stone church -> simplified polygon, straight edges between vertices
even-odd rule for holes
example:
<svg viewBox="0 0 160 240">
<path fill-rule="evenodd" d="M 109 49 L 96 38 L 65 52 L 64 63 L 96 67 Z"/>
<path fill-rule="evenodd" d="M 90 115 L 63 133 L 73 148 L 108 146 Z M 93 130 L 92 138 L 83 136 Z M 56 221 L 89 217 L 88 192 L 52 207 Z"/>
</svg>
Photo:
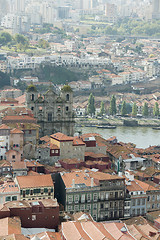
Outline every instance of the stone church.
<svg viewBox="0 0 160 240">
<path fill-rule="evenodd" d="M 50 89 L 44 94 L 43 95 L 39 94 L 36 88 L 32 83 L 31 85 L 29 85 L 26 91 L 26 97 L 27 107 L 31 109 L 34 115 L 34 116 L 37 120 L 37 124 L 40 125 L 40 136 L 50 135 L 57 132 L 61 132 L 67 135 L 73 136 L 74 132 L 74 124 L 73 99 L 73 94 L 72 90 L 70 86 L 66 85 L 62 88 L 59 94 L 57 93 L 50 87 Z"/>
</svg>

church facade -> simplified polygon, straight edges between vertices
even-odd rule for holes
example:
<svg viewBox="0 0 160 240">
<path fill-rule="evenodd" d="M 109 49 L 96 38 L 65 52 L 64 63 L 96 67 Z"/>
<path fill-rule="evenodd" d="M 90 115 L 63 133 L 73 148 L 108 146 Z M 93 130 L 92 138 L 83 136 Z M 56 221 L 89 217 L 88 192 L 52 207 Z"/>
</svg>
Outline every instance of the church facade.
<svg viewBox="0 0 160 240">
<path fill-rule="evenodd" d="M 62 88 L 59 94 L 58 94 L 50 88 L 46 93 L 42 95 L 38 93 L 37 88 L 33 85 L 29 85 L 26 92 L 26 97 L 27 107 L 31 109 L 34 115 L 34 116 L 37 120 L 37 124 L 41 125 L 40 126 L 40 136 L 50 135 L 57 132 L 61 132 L 67 135 L 73 136 L 74 132 L 74 124 L 73 99 L 73 93 L 71 88 L 67 85 Z"/>
</svg>

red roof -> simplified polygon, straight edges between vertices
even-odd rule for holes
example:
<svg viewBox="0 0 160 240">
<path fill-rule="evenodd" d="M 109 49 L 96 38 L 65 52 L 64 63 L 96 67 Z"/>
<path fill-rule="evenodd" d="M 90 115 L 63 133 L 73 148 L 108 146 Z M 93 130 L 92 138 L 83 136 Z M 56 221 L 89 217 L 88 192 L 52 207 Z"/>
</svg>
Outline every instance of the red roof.
<svg viewBox="0 0 160 240">
<path fill-rule="evenodd" d="M 61 142 L 66 141 L 72 141 L 73 139 L 73 137 L 68 136 L 60 132 L 50 135 L 50 137 L 59 141 L 63 141 Z"/>
</svg>

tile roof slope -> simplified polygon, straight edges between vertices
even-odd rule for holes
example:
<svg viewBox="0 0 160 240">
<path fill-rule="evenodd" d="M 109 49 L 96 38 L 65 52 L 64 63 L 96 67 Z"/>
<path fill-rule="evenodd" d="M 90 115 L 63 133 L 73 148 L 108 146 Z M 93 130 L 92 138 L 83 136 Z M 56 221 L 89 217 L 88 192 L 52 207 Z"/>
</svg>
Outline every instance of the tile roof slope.
<svg viewBox="0 0 160 240">
<path fill-rule="evenodd" d="M 29 240 L 29 238 L 24 236 L 25 235 L 19 234 L 13 234 L 5 236 L 0 236 L 0 240 L 5 240 L 3 239 L 8 240 Z"/>
<path fill-rule="evenodd" d="M 97 228 L 97 225 L 92 222 L 85 222 L 81 223 L 83 229 L 91 239 L 98 240 L 103 240 L 107 239 L 105 240 L 109 239 Z"/>
<path fill-rule="evenodd" d="M 14 192 L 19 192 L 19 189 L 17 185 L 13 182 L 4 182 L 4 183 L 0 185 L 0 193 L 7 193 L 5 192 L 9 193 Z"/>
<path fill-rule="evenodd" d="M 117 175 L 112 175 L 105 173 L 97 171 L 97 172 L 90 171 L 89 173 L 90 177 L 92 177 L 98 180 L 112 180 L 119 179 L 124 180 L 124 177 L 120 177 Z"/>
<path fill-rule="evenodd" d="M 33 171 L 29 171 L 27 174 L 27 176 L 32 176 L 35 175 L 33 176 L 37 175 L 41 175 L 38 173 Z"/>
<path fill-rule="evenodd" d="M 157 188 L 156 188 L 153 186 L 145 182 L 143 182 L 139 180 L 135 179 L 135 183 L 136 181 L 140 187 L 143 188 L 144 192 L 149 191 L 155 190 L 156 191 L 159 189 Z"/>
<path fill-rule="evenodd" d="M 41 141 L 49 142 L 50 141 L 50 137 L 47 135 L 40 138 Z"/>
<path fill-rule="evenodd" d="M 94 222 L 94 225 L 96 225 L 96 227 L 108 238 L 106 239 L 113 240 L 115 239 L 107 230 L 102 222 Z"/>
<path fill-rule="evenodd" d="M 61 234 L 58 232 L 51 232 L 47 231 L 45 232 L 44 232 L 36 234 L 36 236 L 40 238 L 40 239 L 47 240 L 62 240 Z M 33 237 L 34 237 L 34 235 L 30 236 Z"/>
<path fill-rule="evenodd" d="M 24 134 L 24 132 L 18 129 L 15 128 L 11 130 L 10 133 L 13 134 Z"/>
<path fill-rule="evenodd" d="M 5 217 L 7 218 L 0 219 L 0 235 L 3 236 L 11 234 L 21 234 L 21 226 L 19 218 L 13 218 Z"/>
<path fill-rule="evenodd" d="M 84 230 L 82 227 L 81 223 L 79 222 L 74 222 L 74 224 L 80 234 L 82 239 L 88 240 L 92 240 L 91 239 L 88 235 Z"/>
<path fill-rule="evenodd" d="M 6 121 L 12 120 L 10 121 L 14 120 L 14 121 L 18 120 L 22 120 L 23 122 L 23 120 L 27 121 L 25 120 L 30 121 L 30 120 L 36 122 L 36 119 L 33 117 L 31 117 L 27 115 L 19 115 L 9 116 L 7 115 L 3 117 L 2 121 L 5 120 L 5 121 L 8 120 Z"/>
<path fill-rule="evenodd" d="M 3 124 L 1 125 L 0 126 L 1 131 L 3 129 L 4 129 L 7 130 L 5 129 L 9 130 L 11 128 L 5 124 Z"/>
<path fill-rule="evenodd" d="M 60 141 L 72 141 L 73 139 L 73 137 L 68 136 L 60 132 L 50 135 L 50 137 Z"/>
<path fill-rule="evenodd" d="M 52 187 L 54 186 L 53 183 L 52 179 L 50 174 L 46 174 L 48 175 L 40 175 L 34 176 L 36 175 L 30 176 L 17 176 L 16 178 L 18 183 L 21 189 L 22 188 L 39 187 L 45 187 L 52 186 Z"/>
<path fill-rule="evenodd" d="M 66 188 L 70 188 L 72 187 L 73 179 L 75 180 L 75 184 L 83 184 L 83 183 L 87 186 L 91 186 L 91 180 L 90 175 L 89 177 L 86 173 L 85 175 L 85 172 L 79 171 L 73 171 L 69 173 L 65 173 L 61 174 L 61 176 L 66 187 Z M 94 185 L 95 186 L 96 186 L 95 182 Z"/>
<path fill-rule="evenodd" d="M 79 145 L 85 145 L 85 144 L 81 138 L 77 137 L 73 137 L 73 144 L 74 146 Z"/>
<path fill-rule="evenodd" d="M 64 236 L 66 240 L 79 240 L 81 239 L 81 235 L 75 225 L 74 222 L 63 222 L 62 225 L 62 233 Z"/>
<path fill-rule="evenodd" d="M 124 240 L 122 239 L 126 240 L 124 239 L 128 240 L 126 239 L 130 240 L 128 239 L 134 239 L 128 232 L 126 227 L 125 226 L 125 224 L 121 222 L 119 223 L 113 222 L 109 223 L 108 222 L 104 223 L 105 230 L 106 228 L 107 230 L 114 238 L 115 239 L 121 239 Z M 125 233 L 120 230 L 124 227 L 125 227 L 126 228 L 126 232 Z"/>
<path fill-rule="evenodd" d="M 12 162 L 11 165 L 12 165 L 12 169 L 27 169 L 26 164 L 26 162 Z"/>
<path fill-rule="evenodd" d="M 129 182 L 132 184 L 130 185 L 126 185 L 127 190 L 130 192 L 131 192 L 134 191 L 132 192 L 137 191 L 143 191 L 143 188 L 139 185 L 135 183 L 137 182 L 134 181 Z"/>
</svg>

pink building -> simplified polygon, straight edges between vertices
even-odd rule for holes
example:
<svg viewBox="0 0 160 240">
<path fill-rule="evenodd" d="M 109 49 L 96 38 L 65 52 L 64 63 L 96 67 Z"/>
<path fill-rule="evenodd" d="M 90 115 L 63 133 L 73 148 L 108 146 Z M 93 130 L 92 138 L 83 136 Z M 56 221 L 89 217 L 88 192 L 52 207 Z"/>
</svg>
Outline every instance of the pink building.
<svg viewBox="0 0 160 240">
<path fill-rule="evenodd" d="M 14 161 L 15 162 L 20 162 L 21 160 L 21 153 L 15 150 L 12 150 L 12 149 L 6 152 L 6 160 L 10 162 Z"/>
<path fill-rule="evenodd" d="M 18 129 L 15 128 L 11 130 L 10 133 L 10 149 L 16 150 L 17 151 L 21 153 L 22 155 L 23 153 L 23 145 L 24 141 L 23 136 L 24 136 L 24 132 Z"/>
</svg>

